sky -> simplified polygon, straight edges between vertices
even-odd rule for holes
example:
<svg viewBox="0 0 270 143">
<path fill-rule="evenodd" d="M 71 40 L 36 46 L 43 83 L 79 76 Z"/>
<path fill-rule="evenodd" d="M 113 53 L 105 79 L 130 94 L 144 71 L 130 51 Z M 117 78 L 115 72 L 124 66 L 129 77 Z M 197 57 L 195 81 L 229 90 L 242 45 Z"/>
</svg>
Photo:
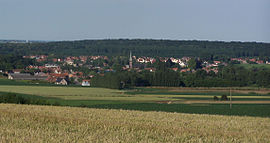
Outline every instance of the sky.
<svg viewBox="0 0 270 143">
<path fill-rule="evenodd" d="M 117 39 L 121 38 L 136 39 L 160 39 L 183 40 L 199 40 L 222 41 L 248 41 L 265 42 L 270 43 L 270 0 L 0 0 L 0 39 L 33 40 L 71 40 L 94 39 Z"/>
</svg>

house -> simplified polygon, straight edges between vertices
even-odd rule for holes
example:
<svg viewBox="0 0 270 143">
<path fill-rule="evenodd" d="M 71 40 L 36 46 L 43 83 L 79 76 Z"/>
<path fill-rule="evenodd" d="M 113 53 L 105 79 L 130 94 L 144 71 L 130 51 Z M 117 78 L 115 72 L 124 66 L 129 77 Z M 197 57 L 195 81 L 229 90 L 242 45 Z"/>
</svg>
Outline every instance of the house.
<svg viewBox="0 0 270 143">
<path fill-rule="evenodd" d="M 152 58 L 150 58 L 151 65 L 152 64 L 156 62 L 156 59 Z"/>
<path fill-rule="evenodd" d="M 186 67 L 187 65 L 183 62 L 179 62 L 179 65 L 182 67 Z"/>
<path fill-rule="evenodd" d="M 55 84 L 60 85 L 68 85 L 68 81 L 64 78 L 57 78 L 55 82 Z"/>
<path fill-rule="evenodd" d="M 167 62 L 168 58 L 164 58 L 160 57 L 159 60 L 162 62 Z"/>
<path fill-rule="evenodd" d="M 85 63 L 87 60 L 87 56 L 81 56 L 79 57 L 81 61 Z"/>
<path fill-rule="evenodd" d="M 54 73 L 50 73 L 52 74 L 49 74 L 48 81 L 51 82 L 56 83 L 56 80 L 59 78 L 65 78 L 65 79 L 70 75 L 67 73 L 58 74 Z"/>
<path fill-rule="evenodd" d="M 48 68 L 57 68 L 60 67 L 56 64 L 45 64 L 45 67 Z"/>
<path fill-rule="evenodd" d="M 254 58 L 248 60 L 251 62 L 256 62 L 256 59 Z"/>
<path fill-rule="evenodd" d="M 55 69 L 53 72 L 53 73 L 60 74 L 61 74 L 61 69 Z"/>
<path fill-rule="evenodd" d="M 192 70 L 188 68 L 189 69 L 182 69 L 179 71 L 183 73 L 184 72 L 190 72 Z"/>
<path fill-rule="evenodd" d="M 63 61 L 59 58 L 54 58 L 51 60 L 55 63 L 56 62 L 60 62 Z"/>
<path fill-rule="evenodd" d="M 13 69 L 13 73 L 17 73 L 15 74 L 21 73 L 22 69 Z"/>
<path fill-rule="evenodd" d="M 65 62 L 69 65 L 73 65 L 74 64 L 73 60 L 68 60 Z"/>
<path fill-rule="evenodd" d="M 28 73 L 11 73 L 9 74 L 8 75 L 8 79 L 15 80 L 46 80 L 47 78 L 47 76 L 34 76 Z"/>
<path fill-rule="evenodd" d="M 178 71 L 178 70 L 177 66 L 176 68 L 172 68 L 170 69 L 174 71 Z"/>
<path fill-rule="evenodd" d="M 264 64 L 264 61 L 263 60 L 259 60 L 255 62 L 258 64 Z"/>
<path fill-rule="evenodd" d="M 110 68 L 111 69 L 107 69 L 103 72 L 115 72 L 115 70 L 114 70 Z M 129 66 L 129 65 L 128 64 L 128 66 Z"/>
<path fill-rule="evenodd" d="M 216 65 L 221 64 L 221 62 L 219 61 L 214 61 L 215 66 Z"/>
<path fill-rule="evenodd" d="M 48 76 L 46 73 L 42 72 L 37 72 L 33 74 L 36 76 Z"/>
<path fill-rule="evenodd" d="M 173 57 L 170 58 L 173 63 L 178 63 L 178 65 L 181 61 L 182 63 L 181 59 L 171 58 Z"/>
<path fill-rule="evenodd" d="M 57 62 L 57 58 L 53 58 L 52 60 L 53 62 Z"/>
<path fill-rule="evenodd" d="M 143 69 L 151 72 L 155 72 L 156 70 L 156 68 L 145 68 Z"/>
<path fill-rule="evenodd" d="M 90 86 L 90 81 L 88 80 L 83 80 L 81 85 L 84 86 Z"/>
<path fill-rule="evenodd" d="M 146 62 L 145 61 L 143 58 L 139 58 L 138 57 L 137 62 L 142 63 Z"/>
</svg>

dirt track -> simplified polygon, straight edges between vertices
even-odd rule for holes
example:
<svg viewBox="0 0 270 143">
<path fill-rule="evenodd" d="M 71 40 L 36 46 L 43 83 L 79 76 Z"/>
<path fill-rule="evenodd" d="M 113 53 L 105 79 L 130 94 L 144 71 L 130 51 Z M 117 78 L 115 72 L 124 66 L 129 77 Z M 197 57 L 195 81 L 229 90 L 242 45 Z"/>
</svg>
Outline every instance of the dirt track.
<svg viewBox="0 0 270 143">
<path fill-rule="evenodd" d="M 228 87 L 209 87 L 211 88 L 203 87 L 195 87 L 197 88 L 191 87 L 148 87 L 150 88 L 165 89 L 171 92 L 200 92 L 204 93 L 209 92 L 227 92 L 229 93 L 230 88 Z M 239 87 L 232 87 L 232 92 L 235 93 L 242 93 L 246 94 L 250 93 L 265 94 L 270 94 L 270 89 L 268 88 L 257 88 Z"/>
<path fill-rule="evenodd" d="M 186 101 L 159 101 L 155 103 L 164 104 L 175 104 L 179 103 L 190 104 L 230 104 L 230 101 L 219 101 L 203 100 L 190 100 Z M 232 101 L 232 104 L 270 104 L 270 101 Z"/>
<path fill-rule="evenodd" d="M 202 100 L 191 100 L 187 101 L 181 102 L 187 104 L 202 103 L 207 104 L 205 103 L 210 104 L 230 104 L 230 101 L 218 101 Z M 232 101 L 232 104 L 270 104 L 270 101 Z"/>
</svg>

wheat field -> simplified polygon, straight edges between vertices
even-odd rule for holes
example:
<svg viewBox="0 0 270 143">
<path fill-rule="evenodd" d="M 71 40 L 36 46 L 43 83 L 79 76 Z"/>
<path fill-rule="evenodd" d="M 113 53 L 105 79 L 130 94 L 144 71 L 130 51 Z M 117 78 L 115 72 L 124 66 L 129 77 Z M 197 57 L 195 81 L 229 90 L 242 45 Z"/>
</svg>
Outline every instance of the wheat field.
<svg viewBox="0 0 270 143">
<path fill-rule="evenodd" d="M 94 109 L 67 107 L 41 106 L 26 105 L 0 104 L 0 142 L 270 142 L 270 118 L 250 117 L 227 116 L 186 114 L 176 113 L 154 112 L 131 111 L 119 110 Z"/>
</svg>

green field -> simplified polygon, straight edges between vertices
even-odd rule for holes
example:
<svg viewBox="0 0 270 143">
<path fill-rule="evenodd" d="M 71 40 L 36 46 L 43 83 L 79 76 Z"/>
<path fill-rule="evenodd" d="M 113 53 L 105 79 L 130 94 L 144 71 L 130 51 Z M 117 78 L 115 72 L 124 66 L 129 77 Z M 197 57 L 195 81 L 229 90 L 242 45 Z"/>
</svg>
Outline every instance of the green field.
<svg viewBox="0 0 270 143">
<path fill-rule="evenodd" d="M 21 80 L 11 80 L 1 77 L 0 80 L 0 85 L 22 85 L 27 86 L 25 85 L 34 86 L 53 86 L 53 84 L 51 84 L 45 81 L 37 81 Z"/>
<path fill-rule="evenodd" d="M 46 86 L 0 86 L 0 92 L 7 92 L 24 94 L 35 95 L 44 97 L 61 99 L 68 100 L 104 100 L 127 101 L 134 101 L 143 102 L 150 101 L 148 102 L 169 101 L 167 100 L 174 101 L 197 100 L 211 100 L 215 96 L 228 95 L 230 91 L 222 90 L 205 90 L 207 91 L 199 90 L 182 90 L 178 91 L 165 89 L 147 88 L 140 88 L 133 90 L 120 90 L 100 88 L 74 87 L 68 87 Z M 260 94 L 253 90 L 248 92 L 248 94 L 240 93 L 236 89 L 234 94 L 233 92 L 233 101 L 246 100 L 260 100 L 264 101 L 269 100 L 270 102 L 270 97 L 269 93 L 265 92 L 267 94 Z"/>
<path fill-rule="evenodd" d="M 13 86 L 9 85 L 5 86 L 1 85 L 0 88 L 0 94 L 15 93 L 18 95 L 29 98 L 37 98 L 45 100 L 50 104 L 54 105 L 84 107 L 94 108 L 115 109 L 150 111 L 157 111 L 174 112 L 185 113 L 208 114 L 230 115 L 251 116 L 270 117 L 270 97 L 268 89 L 241 89 L 241 88 L 233 90 L 233 108 L 229 109 L 229 101 L 213 101 L 213 96 L 229 95 L 228 89 L 224 88 L 219 89 L 217 88 L 212 89 L 186 88 L 138 88 L 131 90 L 118 90 L 99 88 L 68 87 L 46 86 Z"/>
</svg>

